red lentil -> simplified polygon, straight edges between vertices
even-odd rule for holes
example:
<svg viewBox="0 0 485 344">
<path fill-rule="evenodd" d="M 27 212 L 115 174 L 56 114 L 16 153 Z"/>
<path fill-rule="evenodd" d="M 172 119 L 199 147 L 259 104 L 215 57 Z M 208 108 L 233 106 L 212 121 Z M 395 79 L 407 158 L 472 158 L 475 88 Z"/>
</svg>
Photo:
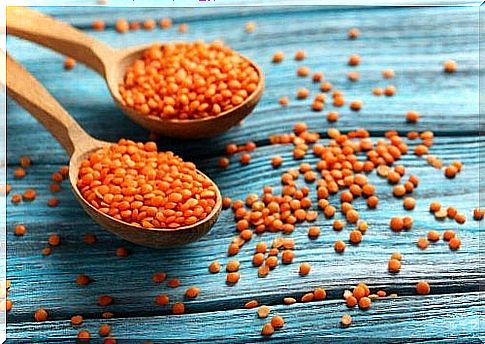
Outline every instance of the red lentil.
<svg viewBox="0 0 485 344">
<path fill-rule="evenodd" d="M 176 278 L 174 278 L 170 279 L 167 283 L 167 286 L 172 288 L 176 288 L 180 286 L 181 284 L 180 279 Z"/>
<path fill-rule="evenodd" d="M 47 311 L 45 309 L 41 308 L 40 308 L 36 310 L 34 314 L 34 320 L 37 322 L 42 322 L 47 320 L 49 316 Z"/>
<path fill-rule="evenodd" d="M 388 268 L 389 272 L 393 273 L 397 273 L 400 271 L 401 265 L 400 260 L 391 258 L 388 263 Z"/>
<path fill-rule="evenodd" d="M 270 308 L 267 306 L 263 305 L 258 309 L 257 313 L 259 318 L 267 318 L 270 312 Z"/>
<path fill-rule="evenodd" d="M 100 336 L 105 337 L 109 335 L 111 331 L 111 326 L 107 324 L 101 324 L 99 328 L 98 332 Z"/>
<path fill-rule="evenodd" d="M 426 295 L 430 293 L 430 287 L 427 281 L 421 281 L 416 284 L 416 290 L 417 294 L 424 295 Z"/>
<path fill-rule="evenodd" d="M 257 307 L 259 304 L 260 303 L 256 300 L 251 300 L 245 303 L 245 308 L 250 309 Z"/>
<path fill-rule="evenodd" d="M 455 236 L 456 237 L 451 238 L 449 242 L 449 246 L 451 250 L 458 250 L 460 248 L 461 244 L 461 240 Z"/>
<path fill-rule="evenodd" d="M 310 273 L 311 267 L 309 263 L 305 262 L 304 262 L 300 264 L 299 269 L 299 273 L 301 276 L 305 276 L 309 274 Z"/>
<path fill-rule="evenodd" d="M 349 315 L 348 314 L 344 314 L 341 319 L 340 322 L 341 326 L 345 328 L 350 326 L 352 322 L 352 317 Z"/>
<path fill-rule="evenodd" d="M 72 58 L 69 57 L 64 60 L 64 69 L 67 70 L 71 70 L 75 67 L 76 63 L 76 61 Z"/>
<path fill-rule="evenodd" d="M 444 72 L 448 73 L 452 73 L 456 72 L 457 67 L 457 63 L 453 60 L 449 59 L 451 60 L 446 60 L 443 64 Z"/>
<path fill-rule="evenodd" d="M 119 33 L 126 33 L 129 29 L 129 24 L 127 20 L 123 18 L 120 18 L 116 20 L 115 25 L 115 30 Z"/>
<path fill-rule="evenodd" d="M 82 324 L 83 322 L 83 317 L 80 315 L 76 315 L 71 317 L 71 323 L 73 326 L 77 326 Z"/>
<path fill-rule="evenodd" d="M 466 221 L 466 215 L 462 213 L 457 213 L 455 217 L 455 221 L 459 224 L 464 224 Z"/>
<path fill-rule="evenodd" d="M 395 75 L 395 73 L 393 69 L 386 69 L 382 71 L 382 76 L 386 79 L 390 79 L 394 77 Z"/>
<path fill-rule="evenodd" d="M 24 225 L 20 224 L 19 224 L 15 226 L 14 234 L 17 236 L 21 236 L 25 235 L 26 231 L 26 227 Z"/>
<path fill-rule="evenodd" d="M 98 297 L 97 304 L 102 307 L 105 307 L 110 305 L 113 303 L 113 299 L 111 296 L 107 295 L 102 295 Z"/>
<path fill-rule="evenodd" d="M 243 103 L 246 98 L 256 90 L 259 79 L 259 75 L 250 62 L 219 42 L 214 42 L 209 44 L 199 41 L 191 43 L 181 43 L 158 45 L 154 45 L 146 50 L 141 58 L 135 61 L 127 70 L 123 83 L 118 87 L 123 100 L 123 105 L 132 108 L 142 115 L 153 115 L 165 119 L 195 119 L 216 116 Z M 152 84 L 159 84 L 159 79 L 167 83 L 166 87 L 153 89 Z M 188 69 L 180 68 L 181 65 L 201 65 L 201 69 Z M 230 69 L 231 79 L 222 76 L 220 70 Z M 155 65 L 159 65 L 151 75 L 145 72 Z M 202 70 L 202 65 L 209 65 L 219 67 Z M 186 96 L 192 93 L 196 97 Z"/>
<path fill-rule="evenodd" d="M 26 174 L 26 170 L 24 168 L 20 167 L 19 167 L 15 169 L 13 174 L 14 178 L 19 179 L 24 178 Z"/>
<path fill-rule="evenodd" d="M 217 260 L 213 262 L 209 265 L 209 268 L 208 268 L 211 273 L 218 273 L 220 270 L 220 264 Z"/>
<path fill-rule="evenodd" d="M 384 88 L 384 94 L 389 97 L 392 96 L 394 96 L 396 92 L 396 90 L 395 86 L 391 85 L 389 85 Z"/>
<path fill-rule="evenodd" d="M 171 27 L 172 25 L 172 19 L 170 18 L 163 18 L 159 21 L 159 25 L 161 29 L 167 29 Z"/>
<path fill-rule="evenodd" d="M 82 342 L 86 341 L 87 343 L 91 337 L 90 332 L 87 330 L 80 330 L 77 335 L 77 338 Z"/>
<path fill-rule="evenodd" d="M 196 287 L 191 287 L 186 290 L 185 295 L 186 297 L 192 299 L 197 298 L 200 293 L 200 288 Z"/>
<path fill-rule="evenodd" d="M 407 112 L 406 117 L 407 122 L 411 123 L 415 123 L 418 122 L 419 118 L 420 118 L 420 114 L 417 112 L 413 110 Z"/>
<path fill-rule="evenodd" d="M 360 36 L 360 31 L 356 28 L 351 28 L 348 32 L 348 38 L 350 39 L 354 39 L 358 38 L 359 34 Z"/>
<path fill-rule="evenodd" d="M 270 336 L 274 333 L 274 329 L 271 323 L 267 323 L 262 326 L 261 334 L 264 336 Z"/>
<path fill-rule="evenodd" d="M 25 168 L 30 166 L 31 164 L 31 160 L 29 156 L 22 156 L 19 158 L 19 162 L 22 168 Z"/>
<path fill-rule="evenodd" d="M 155 301 L 158 305 L 165 306 L 163 305 L 168 305 L 170 300 L 169 297 L 169 296 L 163 294 L 161 295 L 157 295 L 155 299 Z"/>
<path fill-rule="evenodd" d="M 240 277 L 240 274 L 237 272 L 231 272 L 227 274 L 226 278 L 226 282 L 229 284 L 235 284 L 239 281 Z"/>
<path fill-rule="evenodd" d="M 473 211 L 473 216 L 474 220 L 479 221 L 480 221 L 484 218 L 485 212 L 485 210 L 479 208 L 475 208 Z"/>
<path fill-rule="evenodd" d="M 280 51 L 279 51 L 275 53 L 272 58 L 272 62 L 275 63 L 279 63 L 283 61 L 284 57 L 284 53 Z"/>
<path fill-rule="evenodd" d="M 81 163 L 77 185 L 84 198 L 103 213 L 136 226 L 141 226 L 147 228 L 177 228 L 184 225 L 191 225 L 205 218 L 212 210 L 215 204 L 217 196 L 215 186 L 206 178 L 199 174 L 192 163 L 185 162 L 170 152 L 158 152 L 155 142 L 137 143 L 129 140 L 121 139 L 118 143 L 98 150 Z M 156 159 L 156 165 L 149 166 L 148 161 Z M 171 183 L 165 181 L 159 182 L 163 177 L 170 178 Z M 104 168 L 103 175 L 93 168 Z M 139 177 L 139 182 L 134 181 L 132 177 Z M 131 175 L 125 174 L 130 167 Z"/>
<path fill-rule="evenodd" d="M 425 249 L 428 247 L 429 243 L 428 239 L 424 237 L 420 237 L 419 239 L 418 237 L 417 245 L 419 248 L 424 250 Z"/>
<path fill-rule="evenodd" d="M 103 31 L 105 29 L 105 25 L 104 21 L 100 20 L 95 20 L 92 22 L 92 26 L 93 30 L 98 31 Z"/>
<path fill-rule="evenodd" d="M 128 249 L 124 247 L 118 247 L 115 252 L 115 255 L 118 257 L 125 257 L 129 256 L 130 253 Z"/>
<path fill-rule="evenodd" d="M 180 302 L 177 302 L 173 304 L 172 309 L 172 313 L 175 315 L 180 315 L 185 313 L 185 306 L 184 304 Z"/>
</svg>

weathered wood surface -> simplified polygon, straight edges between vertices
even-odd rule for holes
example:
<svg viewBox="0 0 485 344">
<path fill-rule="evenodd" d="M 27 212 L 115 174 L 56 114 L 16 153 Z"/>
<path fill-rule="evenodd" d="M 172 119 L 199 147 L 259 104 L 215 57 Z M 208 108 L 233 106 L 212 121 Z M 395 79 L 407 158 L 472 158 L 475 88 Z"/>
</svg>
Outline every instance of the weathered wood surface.
<svg viewBox="0 0 485 344">
<path fill-rule="evenodd" d="M 309 224 L 298 226 L 293 235 L 297 243 L 295 264 L 277 267 L 266 279 L 260 279 L 249 261 L 256 241 L 269 241 L 276 235 L 268 234 L 252 239 L 236 258 L 241 261 L 241 281 L 231 288 L 225 284 L 225 274 L 209 275 L 206 266 L 216 258 L 225 266 L 227 245 L 235 234 L 231 211 L 224 211 L 214 229 L 200 241 L 183 248 L 160 251 L 130 245 L 97 227 L 83 212 L 68 189 L 59 193 L 60 207 L 48 209 L 50 174 L 67 162 L 67 156 L 47 132 L 14 103 L 8 100 L 8 174 L 14 193 L 34 186 L 40 194 L 32 204 L 7 205 L 8 257 L 7 276 L 13 282 L 9 296 L 15 304 L 8 316 L 8 335 L 14 342 L 35 340 L 67 341 L 78 333 L 67 321 L 73 313 L 85 315 L 87 328 L 95 336 L 103 309 L 95 304 L 99 294 L 111 294 L 116 302 L 107 308 L 117 316 L 110 321 L 115 337 L 138 340 L 150 338 L 171 341 L 213 340 L 256 341 L 263 321 L 256 318 L 253 310 L 242 309 L 245 301 L 254 298 L 271 305 L 287 319 L 287 327 L 274 337 L 282 341 L 314 338 L 341 341 L 379 338 L 388 342 L 428 338 L 441 342 L 477 342 L 480 332 L 478 318 L 484 302 L 479 300 L 478 285 L 485 280 L 479 254 L 480 223 L 471 219 L 471 209 L 478 205 L 481 182 L 478 173 L 485 140 L 479 137 L 478 78 L 478 8 L 334 9 L 300 7 L 291 11 L 287 8 L 235 8 L 195 10 L 91 8 L 80 9 L 54 8 L 43 9 L 118 47 L 159 40 L 224 38 L 227 43 L 257 61 L 267 74 L 267 89 L 260 104 L 244 124 L 215 139 L 191 142 L 161 139 L 158 145 L 193 160 L 219 184 L 222 193 L 236 199 L 261 190 L 264 184 L 278 186 L 281 170 L 293 165 L 290 146 L 268 145 L 268 135 L 290 131 L 296 121 L 306 120 L 311 129 L 324 133 L 328 127 L 324 113 L 310 111 L 310 99 L 300 102 L 293 98 L 298 87 L 306 86 L 315 94 L 319 88 L 308 79 L 295 77 L 296 66 L 303 64 L 325 73 L 326 79 L 344 90 L 347 99 L 364 99 L 364 109 L 359 113 L 351 113 L 347 107 L 341 109 L 341 120 L 334 125 L 344 131 L 363 126 L 377 138 L 386 130 L 433 130 L 437 137 L 430 151 L 447 163 L 460 158 L 465 167 L 455 180 L 447 180 L 442 173 L 411 155 L 402 158 L 410 173 L 418 174 L 422 180 L 414 195 L 417 200 L 413 231 L 397 234 L 388 230 L 389 217 L 407 214 L 400 201 L 390 196 L 391 186 L 373 174 L 370 178 L 377 186 L 381 207 L 369 212 L 361 200 L 355 204 L 371 227 L 359 247 L 349 247 L 343 255 L 335 255 L 332 245 L 337 238 L 347 239 L 350 226 L 336 234 L 321 213 L 316 223 L 323 228 L 321 237 L 313 242 L 306 235 Z M 37 76 L 90 133 L 106 141 L 123 137 L 145 141 L 148 132 L 135 126 L 115 107 L 101 78 L 80 64 L 71 73 L 62 71 L 62 56 L 9 36 L 7 45 L 9 52 Z M 397 292 L 403 297 L 380 301 L 368 312 L 351 311 L 355 323 L 348 329 L 338 329 L 338 319 L 347 310 L 340 299 L 343 290 L 363 280 L 373 287 Z M 173 30 L 140 31 L 119 36 L 112 27 L 117 16 L 132 19 L 158 18 L 172 16 L 175 23 L 188 22 L 190 31 L 183 35 Z M 215 166 L 228 142 L 243 143 L 251 139 L 259 143 L 250 165 L 242 168 L 234 157 L 229 169 L 222 171 Z M 452 253 L 443 241 L 421 252 L 414 243 L 430 229 L 455 229 L 462 240 L 462 249 Z M 194 284 L 203 290 L 196 300 L 187 302 L 187 316 L 169 316 L 169 309 L 154 304 L 156 294 L 167 293 L 173 301 L 183 300 L 184 290 Z M 431 200 L 438 200 L 444 205 L 454 205 L 467 214 L 468 222 L 462 226 L 448 220 L 438 223 L 427 210 Z M 282 297 L 300 296 L 318 285 L 327 288 L 329 300 L 308 305 L 281 306 Z M 355 85 L 346 80 L 347 58 L 352 52 L 362 55 L 361 78 Z M 158 270 L 180 278 L 183 286 L 175 290 L 151 282 L 151 275 Z M 10 178 L 20 155 L 29 154 L 34 163 L 22 181 Z M 403 252 L 403 268 L 397 276 L 387 273 L 387 259 L 393 251 Z M 63 242 L 48 258 L 40 255 L 50 233 L 60 233 Z M 372 97 L 371 88 L 392 83 L 399 89 L 394 98 Z M 424 278 L 433 286 L 431 297 L 414 297 L 414 284 Z M 51 322 L 31 323 L 34 310 L 40 306 L 50 310 Z M 459 71 L 453 75 L 443 75 L 441 63 L 450 57 L 458 61 Z M 424 115 L 418 125 L 405 124 L 404 114 L 414 108 Z M 88 27 L 93 18 L 104 18 L 109 26 L 105 32 L 94 32 Z M 312 262 L 312 273 L 304 278 L 297 276 L 298 262 Z M 73 282 L 81 272 L 91 276 L 95 281 L 83 289 Z M 16 223 L 25 223 L 28 232 L 23 238 L 15 237 L 11 231 Z M 357 41 L 346 40 L 346 31 L 356 25 L 363 33 Z M 280 65 L 270 64 L 271 55 L 278 50 L 284 51 L 287 59 Z M 396 78 L 385 83 L 380 73 L 383 68 L 395 68 Z M 282 154 L 284 165 L 275 171 L 270 164 L 270 156 Z M 99 241 L 90 247 L 82 243 L 84 233 L 95 233 Z M 132 254 L 125 259 L 114 255 L 117 246 L 128 246 Z M 293 61 L 293 53 L 304 48 L 309 56 L 303 63 Z M 249 20 L 257 22 L 257 30 L 248 36 L 243 26 Z M 290 106 L 284 110 L 276 101 L 282 95 L 290 95 Z"/>
</svg>

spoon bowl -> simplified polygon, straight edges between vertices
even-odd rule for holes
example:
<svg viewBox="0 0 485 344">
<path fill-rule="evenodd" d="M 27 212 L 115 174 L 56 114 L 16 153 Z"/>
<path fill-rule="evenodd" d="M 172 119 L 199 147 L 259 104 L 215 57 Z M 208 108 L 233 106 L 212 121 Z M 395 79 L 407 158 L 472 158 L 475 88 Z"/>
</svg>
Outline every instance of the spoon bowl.
<svg viewBox="0 0 485 344">
<path fill-rule="evenodd" d="M 208 177 L 198 170 L 197 172 L 208 179 L 215 186 L 216 194 L 216 203 L 210 214 L 202 220 L 191 225 L 179 227 L 174 229 L 168 228 L 144 228 L 116 219 L 101 212 L 84 198 L 77 187 L 78 174 L 82 161 L 88 158 L 90 154 L 97 150 L 112 144 L 112 143 L 95 139 L 86 133 L 79 125 L 40 83 L 25 69 L 7 55 L 7 76 L 6 85 L 10 96 L 36 118 L 42 124 L 46 127 L 65 149 L 70 156 L 69 169 L 69 180 L 74 194 L 81 206 L 90 216 L 96 222 L 104 228 L 128 241 L 144 246 L 158 248 L 180 246 L 196 240 L 208 232 L 219 216 L 222 206 L 222 197 L 216 184 Z"/>
<path fill-rule="evenodd" d="M 132 121 L 149 130 L 166 136 L 187 139 L 195 139 L 211 137 L 220 134 L 241 122 L 246 116 L 250 114 L 261 98 L 264 88 L 264 74 L 258 65 L 243 55 L 238 54 L 244 59 L 250 62 L 259 75 L 259 79 L 257 87 L 241 104 L 218 115 L 199 119 L 165 119 L 152 115 L 144 115 L 129 107 L 124 105 L 119 91 L 119 85 L 123 82 L 126 70 L 134 63 L 151 44 L 138 46 L 117 50 L 89 36 L 67 24 L 27 8 L 9 7 L 7 11 L 7 33 L 38 43 L 71 57 L 85 64 L 103 76 L 114 101 Z"/>
</svg>

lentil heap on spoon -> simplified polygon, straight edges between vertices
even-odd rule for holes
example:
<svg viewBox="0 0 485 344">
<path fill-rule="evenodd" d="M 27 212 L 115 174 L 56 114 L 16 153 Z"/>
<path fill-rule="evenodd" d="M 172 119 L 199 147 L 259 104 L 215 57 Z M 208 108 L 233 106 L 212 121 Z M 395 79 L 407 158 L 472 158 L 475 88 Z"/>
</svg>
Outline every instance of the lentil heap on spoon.
<svg viewBox="0 0 485 344">
<path fill-rule="evenodd" d="M 127 70 L 123 82 L 118 88 L 124 105 L 132 108 L 142 115 L 151 115 L 166 119 L 198 119 L 216 116 L 241 104 L 256 90 L 259 80 L 259 76 L 257 71 L 248 60 L 220 42 L 205 43 L 201 41 L 190 43 L 174 43 L 154 45 L 144 51 L 142 57 L 134 62 Z"/>
<path fill-rule="evenodd" d="M 171 152 L 157 152 L 157 147 L 154 142 L 138 143 L 122 138 L 117 144 L 113 144 L 96 151 L 80 164 L 77 186 L 84 198 L 92 205 L 100 211 L 114 218 L 136 226 L 147 228 L 169 228 L 176 229 L 183 226 L 192 225 L 206 218 L 212 211 L 216 203 L 217 197 L 216 187 L 209 179 L 198 173 L 194 164 L 190 162 L 186 162 Z"/>
</svg>

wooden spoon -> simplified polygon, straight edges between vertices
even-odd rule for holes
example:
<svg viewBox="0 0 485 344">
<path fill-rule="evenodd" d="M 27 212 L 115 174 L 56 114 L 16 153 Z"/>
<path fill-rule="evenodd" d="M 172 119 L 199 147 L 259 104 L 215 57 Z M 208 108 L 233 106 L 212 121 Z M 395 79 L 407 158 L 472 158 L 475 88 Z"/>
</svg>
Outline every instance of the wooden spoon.
<svg viewBox="0 0 485 344">
<path fill-rule="evenodd" d="M 162 119 L 156 116 L 140 114 L 133 109 L 123 105 L 121 96 L 118 88 L 124 77 L 126 69 L 151 45 L 146 45 L 117 50 L 89 36 L 67 24 L 56 20 L 50 17 L 29 9 L 20 7 L 7 7 L 7 33 L 41 44 L 87 65 L 104 77 L 110 92 L 115 101 L 129 118 L 148 130 L 172 137 L 191 139 L 215 136 L 237 124 L 252 111 L 262 96 L 264 85 L 264 76 L 262 71 L 256 63 L 241 55 L 245 59 L 249 61 L 259 74 L 259 82 L 255 91 L 241 104 L 216 116 L 199 119 L 180 120 L 174 119 Z"/>
<path fill-rule="evenodd" d="M 211 213 L 203 220 L 189 226 L 180 227 L 176 229 L 147 229 L 131 225 L 102 213 L 83 198 L 76 186 L 80 164 L 91 152 L 113 143 L 98 140 L 87 134 L 79 125 L 40 83 L 26 70 L 7 55 L 7 76 L 6 84 L 9 95 L 36 118 L 58 141 L 64 148 L 70 156 L 69 171 L 69 178 L 73 192 L 85 211 L 99 224 L 106 229 L 128 241 L 145 246 L 157 248 L 182 245 L 196 240 L 209 231 L 217 219 L 221 211 L 222 199 L 217 185 L 212 181 L 215 187 L 217 195 L 217 201 Z M 207 178 L 202 172 L 196 171 Z"/>
</svg>

